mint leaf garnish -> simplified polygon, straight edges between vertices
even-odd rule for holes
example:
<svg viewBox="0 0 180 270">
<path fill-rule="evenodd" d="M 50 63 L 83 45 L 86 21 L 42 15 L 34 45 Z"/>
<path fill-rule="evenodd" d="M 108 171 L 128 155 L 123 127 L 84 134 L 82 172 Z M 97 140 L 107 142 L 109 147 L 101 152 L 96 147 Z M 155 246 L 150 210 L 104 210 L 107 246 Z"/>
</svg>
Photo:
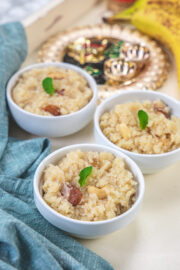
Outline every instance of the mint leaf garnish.
<svg viewBox="0 0 180 270">
<path fill-rule="evenodd" d="M 91 166 L 87 167 L 86 167 L 80 171 L 79 176 L 80 176 L 79 181 L 78 181 L 81 187 L 86 185 L 86 180 L 87 178 L 92 172 L 93 167 Z"/>
<path fill-rule="evenodd" d="M 46 93 L 50 95 L 53 95 L 55 90 L 53 86 L 53 79 L 50 77 L 46 77 L 42 82 L 42 86 Z"/>
<path fill-rule="evenodd" d="M 138 113 L 139 124 L 141 129 L 143 130 L 147 127 L 148 123 L 148 119 L 149 119 L 148 115 L 145 111 L 141 110 L 139 110 Z"/>
</svg>

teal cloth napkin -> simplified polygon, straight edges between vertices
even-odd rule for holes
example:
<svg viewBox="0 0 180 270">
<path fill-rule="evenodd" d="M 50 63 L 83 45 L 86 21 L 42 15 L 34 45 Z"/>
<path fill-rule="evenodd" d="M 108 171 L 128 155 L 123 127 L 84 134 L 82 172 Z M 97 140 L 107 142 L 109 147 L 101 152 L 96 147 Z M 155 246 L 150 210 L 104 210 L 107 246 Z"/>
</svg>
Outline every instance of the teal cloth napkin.
<svg viewBox="0 0 180 270">
<path fill-rule="evenodd" d="M 69 269 L 78 270 L 113 270 L 112 266 L 103 259 L 84 247 L 75 240 L 50 224 L 40 215 L 35 206 L 33 198 L 33 175 L 38 165 L 50 151 L 50 144 L 48 140 L 43 138 L 23 141 L 8 137 L 8 114 L 5 99 L 5 87 L 8 80 L 13 73 L 18 69 L 25 58 L 27 53 L 27 44 L 24 29 L 20 23 L 12 23 L 0 26 L 0 270 L 12 270 L 16 269 L 23 270 L 52 270 Z"/>
</svg>

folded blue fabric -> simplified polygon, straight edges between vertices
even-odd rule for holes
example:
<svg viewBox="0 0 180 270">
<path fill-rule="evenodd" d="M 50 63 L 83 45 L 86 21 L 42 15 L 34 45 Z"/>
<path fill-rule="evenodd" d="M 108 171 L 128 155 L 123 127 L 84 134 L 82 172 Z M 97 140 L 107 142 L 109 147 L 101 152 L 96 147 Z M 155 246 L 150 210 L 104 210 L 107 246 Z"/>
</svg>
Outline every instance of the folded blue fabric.
<svg viewBox="0 0 180 270">
<path fill-rule="evenodd" d="M 15 269 L 24 270 L 56 270 L 64 269 L 83 270 L 88 269 L 93 270 L 113 270 L 112 266 L 106 261 L 84 247 L 72 238 L 68 236 L 62 231 L 56 228 L 50 224 L 40 215 L 35 206 L 33 198 L 33 175 L 38 165 L 50 151 L 50 142 L 46 139 L 37 139 L 22 141 L 8 137 L 8 114 L 5 101 L 5 87 L 9 78 L 20 66 L 26 57 L 27 49 L 26 37 L 21 23 L 11 23 L 0 26 L 0 270 L 11 270 Z"/>
</svg>

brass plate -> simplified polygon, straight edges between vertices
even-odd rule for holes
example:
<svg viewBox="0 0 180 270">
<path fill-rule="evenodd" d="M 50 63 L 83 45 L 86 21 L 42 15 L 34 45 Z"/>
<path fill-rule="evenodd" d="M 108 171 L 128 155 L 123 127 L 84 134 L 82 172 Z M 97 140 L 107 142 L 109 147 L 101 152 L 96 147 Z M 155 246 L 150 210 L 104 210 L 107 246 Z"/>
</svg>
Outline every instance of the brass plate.
<svg viewBox="0 0 180 270">
<path fill-rule="evenodd" d="M 105 85 L 98 85 L 99 93 L 99 99 L 101 100 L 119 91 L 124 90 L 128 90 L 147 89 L 156 90 L 162 86 L 168 75 L 169 65 L 169 58 L 166 52 L 159 46 L 157 42 L 144 35 L 138 31 L 125 26 L 102 24 L 97 25 L 80 27 L 69 31 L 65 31 L 56 35 L 51 38 L 43 45 L 38 54 L 38 61 L 43 62 L 55 62 L 59 61 L 62 62 L 68 44 L 81 37 L 102 37 L 120 39 L 128 42 L 141 44 L 142 46 L 146 46 L 150 51 L 150 59 L 148 63 L 142 71 L 134 78 L 130 80 L 124 82 L 120 85 L 113 86 Z"/>
</svg>

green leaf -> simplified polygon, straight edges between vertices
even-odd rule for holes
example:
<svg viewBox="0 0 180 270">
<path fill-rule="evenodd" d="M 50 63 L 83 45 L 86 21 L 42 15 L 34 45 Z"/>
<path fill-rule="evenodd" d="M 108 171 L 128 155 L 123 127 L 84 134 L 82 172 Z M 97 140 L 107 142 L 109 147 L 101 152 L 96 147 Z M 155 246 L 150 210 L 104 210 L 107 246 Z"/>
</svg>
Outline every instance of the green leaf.
<svg viewBox="0 0 180 270">
<path fill-rule="evenodd" d="M 78 181 L 81 187 L 86 185 L 86 180 L 87 178 L 92 172 L 93 167 L 91 166 L 87 167 L 86 167 L 80 171 L 79 176 L 80 176 L 79 181 Z"/>
<path fill-rule="evenodd" d="M 139 124 L 141 129 L 143 130 L 147 127 L 148 123 L 148 115 L 145 111 L 141 110 L 138 111 Z"/>
<path fill-rule="evenodd" d="M 42 86 L 46 93 L 50 95 L 53 95 L 55 90 L 53 84 L 53 79 L 50 77 L 46 77 L 42 82 Z"/>
</svg>

